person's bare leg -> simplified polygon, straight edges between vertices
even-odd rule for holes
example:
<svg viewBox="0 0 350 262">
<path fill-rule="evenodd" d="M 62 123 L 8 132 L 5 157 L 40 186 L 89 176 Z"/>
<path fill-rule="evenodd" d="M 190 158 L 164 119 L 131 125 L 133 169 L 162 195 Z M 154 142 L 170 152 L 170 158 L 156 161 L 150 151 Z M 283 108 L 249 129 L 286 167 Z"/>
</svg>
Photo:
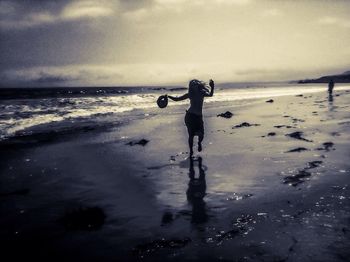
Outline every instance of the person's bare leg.
<svg viewBox="0 0 350 262">
<path fill-rule="evenodd" d="M 189 135 L 188 141 L 190 150 L 190 155 L 192 158 L 193 152 L 193 140 L 194 136 L 193 135 Z"/>
<path fill-rule="evenodd" d="M 202 150 L 202 143 L 204 136 L 201 132 L 199 135 L 198 133 L 198 151 L 201 152 Z"/>
</svg>

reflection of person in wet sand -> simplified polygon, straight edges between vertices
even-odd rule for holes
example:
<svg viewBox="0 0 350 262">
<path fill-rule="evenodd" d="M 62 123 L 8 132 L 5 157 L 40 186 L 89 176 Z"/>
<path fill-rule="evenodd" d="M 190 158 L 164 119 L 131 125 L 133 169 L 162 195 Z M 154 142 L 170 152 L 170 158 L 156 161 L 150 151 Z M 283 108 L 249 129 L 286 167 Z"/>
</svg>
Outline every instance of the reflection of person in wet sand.
<svg viewBox="0 0 350 262">
<path fill-rule="evenodd" d="M 190 160 L 189 176 L 190 180 L 188 185 L 188 189 L 186 193 L 188 202 L 192 205 L 192 223 L 197 224 L 203 223 L 207 222 L 208 218 L 206 211 L 206 207 L 205 202 L 203 199 L 206 193 L 206 187 L 205 172 L 202 166 L 202 158 L 198 157 L 199 178 L 195 178 L 194 162 L 193 158 L 189 158 Z"/>
<path fill-rule="evenodd" d="M 332 112 L 336 109 L 335 108 L 333 104 L 333 97 L 332 93 L 329 93 L 328 98 L 328 108 L 330 112 Z"/>
<path fill-rule="evenodd" d="M 331 104 L 333 101 L 333 93 L 334 83 L 333 79 L 331 79 L 328 85 L 328 100 Z"/>
<path fill-rule="evenodd" d="M 332 95 L 334 86 L 334 82 L 333 79 L 331 79 L 328 85 L 328 92 L 330 96 Z"/>
<path fill-rule="evenodd" d="M 333 102 L 333 96 L 330 92 L 329 94 L 328 99 L 329 102 Z"/>
<path fill-rule="evenodd" d="M 179 101 L 187 99 L 191 100 L 190 101 L 190 108 L 186 112 L 185 119 L 185 123 L 187 127 L 189 136 L 188 140 L 190 151 L 190 156 L 194 155 L 193 154 L 193 142 L 194 136 L 198 136 L 198 152 L 202 151 L 202 141 L 204 137 L 204 131 L 202 111 L 203 105 L 204 97 L 209 97 L 213 96 L 214 92 L 214 81 L 210 79 L 209 85 L 211 89 L 210 91 L 207 89 L 205 83 L 195 79 L 189 82 L 189 92 L 179 97 L 167 96 L 174 101 Z"/>
</svg>

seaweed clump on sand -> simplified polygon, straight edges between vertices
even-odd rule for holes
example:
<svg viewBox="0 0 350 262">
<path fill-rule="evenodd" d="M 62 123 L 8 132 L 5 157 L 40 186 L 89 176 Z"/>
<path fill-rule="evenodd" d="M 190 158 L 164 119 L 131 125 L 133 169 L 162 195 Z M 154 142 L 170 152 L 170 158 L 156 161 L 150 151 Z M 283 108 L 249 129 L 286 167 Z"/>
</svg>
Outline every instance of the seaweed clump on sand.
<svg viewBox="0 0 350 262">
<path fill-rule="evenodd" d="M 299 148 L 295 148 L 288 151 L 286 153 L 300 152 L 304 151 L 308 151 L 308 149 L 304 147 L 297 147 Z"/>
<path fill-rule="evenodd" d="M 288 176 L 284 178 L 283 183 L 286 184 L 296 187 L 298 185 L 302 183 L 311 176 L 311 173 L 304 170 L 300 170 L 296 175 Z"/>
<path fill-rule="evenodd" d="M 289 134 L 286 134 L 286 136 L 288 136 L 292 138 L 308 142 L 312 142 L 312 140 L 309 140 L 303 137 L 302 138 L 303 132 L 297 131 Z"/>
<path fill-rule="evenodd" d="M 295 187 L 309 179 L 310 176 L 311 178 L 311 173 L 308 171 L 307 170 L 313 169 L 318 167 L 324 162 L 322 161 L 312 161 L 307 163 L 307 167 L 306 167 L 298 172 L 297 174 L 285 177 L 283 181 L 284 184 L 287 184 Z"/>
<path fill-rule="evenodd" d="M 316 149 L 319 150 L 321 150 L 330 151 L 331 149 L 336 150 L 333 148 L 334 144 L 333 142 L 326 142 L 322 144 L 324 146 Z"/>
<path fill-rule="evenodd" d="M 233 113 L 229 112 L 231 111 L 227 111 L 224 113 L 218 114 L 217 117 L 230 118 L 233 116 Z"/>
<path fill-rule="evenodd" d="M 243 122 L 243 123 L 236 125 L 233 127 L 232 128 L 232 129 L 246 127 L 256 126 L 260 126 L 260 124 L 251 124 L 247 122 Z"/>
<path fill-rule="evenodd" d="M 146 139 L 142 139 L 138 141 L 131 141 L 125 144 L 130 146 L 139 145 L 144 146 L 150 141 Z"/>
</svg>

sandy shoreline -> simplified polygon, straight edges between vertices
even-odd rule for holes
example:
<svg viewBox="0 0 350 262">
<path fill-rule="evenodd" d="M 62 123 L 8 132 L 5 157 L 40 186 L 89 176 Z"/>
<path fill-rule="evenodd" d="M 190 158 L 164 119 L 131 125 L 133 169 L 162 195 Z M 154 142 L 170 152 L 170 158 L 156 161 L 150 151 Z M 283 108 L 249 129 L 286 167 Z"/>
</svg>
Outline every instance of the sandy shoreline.
<svg viewBox="0 0 350 262">
<path fill-rule="evenodd" d="M 109 129 L 85 132 L 28 146 L 8 146 L 0 148 L 1 194 L 1 244 L 16 257 L 26 254 L 30 257 L 53 260 L 74 259 L 115 261 L 122 260 L 163 260 L 286 261 L 345 261 L 349 255 L 350 225 L 349 185 L 350 181 L 350 131 L 349 91 L 339 91 L 329 100 L 326 93 L 306 94 L 302 96 L 273 97 L 273 103 L 265 103 L 268 99 L 248 101 L 246 105 L 230 107 L 229 103 L 206 103 L 204 149 L 193 164 L 197 179 L 201 172 L 202 178 L 193 180 L 189 179 L 190 167 L 183 116 L 186 105 L 162 110 L 156 109 L 142 119 Z M 73 218 L 74 211 L 98 206 L 86 221 L 84 217 Z M 216 115 L 230 110 L 235 116 L 227 120 Z M 147 138 L 147 145 L 125 145 Z M 232 128 L 246 122 L 254 126 Z M 294 138 L 297 131 L 305 140 Z M 202 168 L 199 168 L 199 156 L 202 160 Z"/>
</svg>

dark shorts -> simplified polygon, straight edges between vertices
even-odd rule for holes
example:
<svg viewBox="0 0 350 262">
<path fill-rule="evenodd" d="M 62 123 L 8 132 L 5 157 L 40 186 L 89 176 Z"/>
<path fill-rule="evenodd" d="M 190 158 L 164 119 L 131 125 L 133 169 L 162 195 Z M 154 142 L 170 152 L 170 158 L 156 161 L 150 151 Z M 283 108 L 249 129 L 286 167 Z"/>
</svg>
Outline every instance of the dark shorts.
<svg viewBox="0 0 350 262">
<path fill-rule="evenodd" d="M 204 130 L 203 119 L 202 115 L 198 115 L 191 113 L 187 111 L 185 117 L 185 123 L 187 127 L 189 135 L 194 135 L 203 134 L 204 136 Z"/>
</svg>

